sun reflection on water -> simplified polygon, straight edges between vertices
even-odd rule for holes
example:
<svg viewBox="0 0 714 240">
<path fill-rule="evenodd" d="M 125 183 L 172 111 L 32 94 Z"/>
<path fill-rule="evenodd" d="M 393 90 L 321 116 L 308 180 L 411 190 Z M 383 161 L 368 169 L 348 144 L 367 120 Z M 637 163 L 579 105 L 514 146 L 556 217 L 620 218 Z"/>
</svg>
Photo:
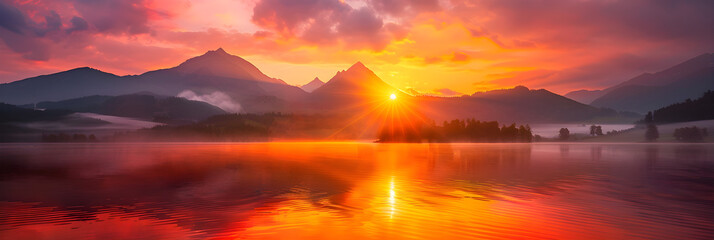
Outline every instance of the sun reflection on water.
<svg viewBox="0 0 714 240">
<path fill-rule="evenodd" d="M 64 236 L 68 239 L 92 239 L 110 235 L 122 239 L 393 239 L 620 239 L 624 238 L 709 239 L 714 235 L 711 214 L 710 198 L 700 192 L 712 192 L 712 187 L 704 184 L 682 185 L 681 180 L 698 183 L 712 172 L 693 169 L 711 169 L 714 150 L 711 145 L 692 146 L 623 144 L 603 145 L 569 144 L 565 155 L 561 144 L 438 144 L 312 143 L 245 143 L 241 144 L 117 144 L 97 146 L 81 145 L 31 145 L 0 148 L 0 172 L 11 167 L 13 174 L 3 176 L 0 189 L 0 239 L 34 239 L 37 234 Z M 592 150 L 610 156 L 596 161 Z M 670 197 L 675 191 L 686 195 Z"/>
<path fill-rule="evenodd" d="M 392 176 L 390 182 L 390 188 L 389 193 L 390 193 L 389 197 L 390 211 L 390 220 L 393 219 L 394 214 L 395 210 L 395 202 L 396 204 L 395 195 L 395 191 L 394 176 Z"/>
</svg>

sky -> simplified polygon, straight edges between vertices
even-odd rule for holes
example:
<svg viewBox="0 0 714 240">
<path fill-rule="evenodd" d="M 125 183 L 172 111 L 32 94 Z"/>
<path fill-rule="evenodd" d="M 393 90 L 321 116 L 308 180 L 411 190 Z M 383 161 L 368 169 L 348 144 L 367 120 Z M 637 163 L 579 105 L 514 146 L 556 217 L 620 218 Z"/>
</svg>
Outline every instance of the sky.
<svg viewBox="0 0 714 240">
<path fill-rule="evenodd" d="M 139 74 L 151 70 L 176 66 L 187 59 L 221 47 L 230 53 L 247 59 L 269 76 L 279 78 L 293 85 L 303 85 L 317 77 L 325 81 L 360 60 L 390 85 L 409 91 L 449 96 L 521 85 L 536 89 L 543 88 L 562 94 L 572 90 L 605 88 L 646 72 L 655 72 L 704 53 L 714 52 L 714 1 L 706 0 L 354 0 L 0 0 L 0 83 L 87 66 L 120 75 Z"/>
</svg>

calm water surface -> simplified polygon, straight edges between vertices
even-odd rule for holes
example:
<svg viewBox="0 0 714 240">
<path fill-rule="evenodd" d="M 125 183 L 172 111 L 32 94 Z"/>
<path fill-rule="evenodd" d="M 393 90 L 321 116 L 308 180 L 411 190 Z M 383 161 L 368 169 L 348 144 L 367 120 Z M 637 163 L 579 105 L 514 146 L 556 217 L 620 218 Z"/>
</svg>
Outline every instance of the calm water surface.
<svg viewBox="0 0 714 240">
<path fill-rule="evenodd" d="M 359 143 L 253 143 L 245 144 L 0 144 L 0 239 L 198 239 L 206 238 L 291 239 L 465 239 L 471 238 L 596 239 L 648 238 L 663 239 L 714 239 L 714 145 L 706 144 L 384 144 Z"/>
</svg>

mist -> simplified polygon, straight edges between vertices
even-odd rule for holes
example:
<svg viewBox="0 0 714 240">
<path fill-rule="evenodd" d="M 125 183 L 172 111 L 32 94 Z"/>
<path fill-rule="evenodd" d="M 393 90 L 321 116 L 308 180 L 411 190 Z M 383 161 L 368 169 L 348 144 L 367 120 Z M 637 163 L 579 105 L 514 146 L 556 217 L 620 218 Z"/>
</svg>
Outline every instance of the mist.
<svg viewBox="0 0 714 240">
<path fill-rule="evenodd" d="M 236 113 L 240 112 L 242 109 L 241 105 L 233 100 L 230 96 L 222 92 L 218 91 L 212 92 L 214 93 L 200 95 L 190 90 L 184 90 L 176 96 L 181 97 L 189 100 L 200 101 L 205 102 L 220 108 L 227 112 Z"/>
</svg>

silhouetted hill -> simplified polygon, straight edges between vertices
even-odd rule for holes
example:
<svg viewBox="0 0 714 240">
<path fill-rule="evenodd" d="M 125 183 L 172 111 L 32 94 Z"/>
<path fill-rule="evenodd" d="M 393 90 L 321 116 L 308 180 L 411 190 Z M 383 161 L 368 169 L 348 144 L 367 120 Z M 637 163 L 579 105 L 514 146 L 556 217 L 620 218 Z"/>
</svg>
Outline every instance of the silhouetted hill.
<svg viewBox="0 0 714 240">
<path fill-rule="evenodd" d="M 187 99 L 175 97 L 165 97 L 143 94 L 130 94 L 113 97 L 111 96 L 90 96 L 54 102 L 41 102 L 37 104 L 37 108 L 42 108 L 50 110 L 66 110 L 76 112 L 87 112 L 113 116 L 128 117 L 166 122 L 185 121 L 195 121 L 202 120 L 214 115 L 227 113 L 219 108 L 204 102 L 187 100 Z M 32 107 L 30 104 L 24 107 Z"/>
<path fill-rule="evenodd" d="M 312 92 L 323 85 L 324 85 L 324 81 L 323 83 L 319 78 L 316 77 L 315 79 L 308 83 L 300 87 L 302 89 L 307 92 Z"/>
<path fill-rule="evenodd" d="M 693 73 L 701 72 L 703 70 L 711 70 L 714 66 L 714 54 L 710 53 L 705 53 L 669 68 L 653 74 L 651 73 L 645 73 L 627 81 L 617 85 L 611 88 L 616 88 L 629 85 L 654 86 L 662 86 L 670 84 L 688 80 Z"/>
<path fill-rule="evenodd" d="M 714 91 L 711 90 L 704 93 L 702 97 L 694 100 L 688 99 L 683 102 L 670 105 L 653 111 L 653 122 L 660 123 L 688 122 L 692 121 L 709 120 L 714 119 Z"/>
<path fill-rule="evenodd" d="M 644 112 L 655 109 L 690 98 L 696 97 L 700 95 L 702 91 L 710 90 L 714 89 L 714 61 L 712 67 L 685 75 L 678 81 L 660 86 L 628 85 L 617 88 L 597 99 L 592 102 L 593 106 L 611 107 L 617 109 L 640 112 Z"/>
<path fill-rule="evenodd" d="M 589 104 L 594 100 L 600 97 L 605 94 L 603 90 L 577 90 L 568 93 L 564 95 L 566 97 L 584 104 Z"/>
<path fill-rule="evenodd" d="M 18 107 L 10 104 L 0 103 L 0 123 L 18 122 L 19 123 L 25 122 L 44 121 L 50 121 L 57 120 L 72 113 L 71 111 L 63 110 L 46 110 L 44 111 Z"/>
<path fill-rule="evenodd" d="M 624 122 L 635 120 L 640 115 L 628 113 L 619 113 L 610 109 L 602 109 L 583 104 L 548 91 L 543 89 L 537 90 L 531 90 L 521 85 L 512 89 L 498 90 L 476 93 L 470 96 L 446 98 L 434 97 L 419 97 L 417 105 L 422 107 L 425 114 L 435 120 L 440 121 L 456 118 L 473 118 L 481 120 L 492 120 L 509 123 L 516 122 L 536 123 L 541 122 L 580 122 L 585 121 L 608 122 Z"/>
<path fill-rule="evenodd" d="M 598 107 L 605 107 L 625 111 L 631 111 L 643 113 L 661 107 L 690 98 L 698 97 L 702 91 L 714 89 L 714 54 L 708 53 L 696 57 L 657 73 L 645 73 L 612 87 L 606 89 L 593 91 L 581 90 L 568 93 L 566 97 Z"/>
<path fill-rule="evenodd" d="M 361 126 L 346 126 L 345 124 L 349 119 L 337 117 L 333 115 L 311 114 L 307 115 L 297 114 L 268 113 L 264 114 L 233 114 L 217 115 L 196 123 L 181 125 L 164 125 L 139 131 L 126 137 L 131 138 L 149 139 L 161 141 L 264 141 L 292 139 L 297 140 L 334 140 L 338 139 L 345 140 L 366 139 L 373 140 L 377 134 L 360 135 L 364 132 Z"/>
<path fill-rule="evenodd" d="M 0 84 L 0 101 L 12 104 L 27 104 L 42 101 L 54 101 L 83 96 L 96 95 L 114 95 L 126 93 L 137 86 L 129 82 L 125 81 L 122 77 L 87 67 L 83 67 L 53 74 L 39 76 L 4 84 Z"/>
<path fill-rule="evenodd" d="M 200 95 L 211 94 L 218 92 L 224 93 L 242 105 L 252 106 L 248 108 L 258 112 L 265 112 L 285 110 L 289 108 L 288 103 L 301 100 L 306 97 L 307 93 L 298 87 L 287 85 L 281 80 L 268 77 L 249 62 L 237 56 L 231 55 L 219 49 L 188 60 L 176 67 L 148 72 L 141 75 L 125 76 L 121 77 L 94 69 L 86 68 L 80 68 L 64 72 L 30 78 L 0 85 L 0 101 L 15 104 L 27 104 L 44 101 L 56 101 L 94 95 L 114 96 L 145 91 L 167 96 L 175 96 L 183 91 L 190 90 Z M 270 101 L 263 101 L 267 98 L 275 98 Z"/>
<path fill-rule="evenodd" d="M 34 104 L 21 105 L 21 107 L 30 108 L 36 107 L 40 109 L 47 109 L 54 110 L 58 109 L 63 110 L 69 110 L 75 112 L 96 112 L 101 104 L 107 100 L 114 97 L 111 96 L 97 95 L 58 101 L 49 101 L 41 102 Z"/>
<path fill-rule="evenodd" d="M 25 140 L 16 138 L 16 134 L 27 134 L 32 132 L 35 130 L 24 126 L 23 123 L 43 121 L 55 121 L 60 120 L 72 113 L 64 110 L 53 110 L 43 111 L 23 108 L 8 104 L 0 103 L 0 142 L 5 142 L 20 141 Z"/>
</svg>

